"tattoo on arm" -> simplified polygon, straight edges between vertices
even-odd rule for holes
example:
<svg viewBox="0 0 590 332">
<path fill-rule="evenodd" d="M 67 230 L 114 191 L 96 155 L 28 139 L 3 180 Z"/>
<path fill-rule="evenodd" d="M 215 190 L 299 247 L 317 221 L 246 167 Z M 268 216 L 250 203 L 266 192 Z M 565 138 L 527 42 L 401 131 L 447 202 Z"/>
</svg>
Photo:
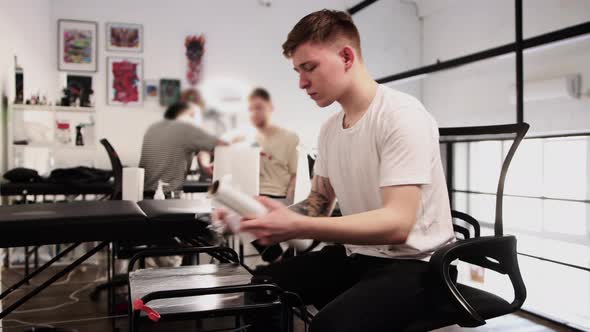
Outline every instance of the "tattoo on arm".
<svg viewBox="0 0 590 332">
<path fill-rule="evenodd" d="M 333 208 L 335 200 L 335 195 L 331 186 L 328 180 L 314 179 L 313 187 L 308 198 L 296 204 L 290 206 L 289 209 L 295 212 L 312 217 L 329 216 Z"/>
</svg>

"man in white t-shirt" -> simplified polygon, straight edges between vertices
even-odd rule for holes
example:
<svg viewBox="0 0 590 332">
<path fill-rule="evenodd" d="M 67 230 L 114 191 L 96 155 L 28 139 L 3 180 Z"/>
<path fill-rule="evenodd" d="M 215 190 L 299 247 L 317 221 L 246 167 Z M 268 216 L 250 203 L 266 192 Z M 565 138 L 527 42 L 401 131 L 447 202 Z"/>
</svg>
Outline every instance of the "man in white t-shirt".
<svg viewBox="0 0 590 332">
<path fill-rule="evenodd" d="M 343 110 L 330 118 L 322 127 L 319 138 L 317 158 L 311 192 L 307 199 L 288 208 L 268 198 L 258 198 L 270 211 L 265 217 L 241 222 L 241 230 L 252 233 L 265 245 L 296 238 L 310 238 L 344 245 L 331 245 L 318 252 L 312 252 L 273 264 L 256 272 L 269 276 L 282 288 L 298 293 L 306 303 L 314 304 L 320 310 L 311 323 L 310 331 L 401 331 L 409 322 L 417 320 L 433 305 L 446 300 L 432 287 L 427 262 L 434 251 L 454 239 L 448 195 L 439 150 L 437 124 L 419 101 L 412 97 L 377 83 L 370 77 L 362 58 L 359 33 L 350 16 L 343 12 L 324 10 L 307 15 L 297 23 L 283 45 L 284 56 L 291 59 L 299 78 L 299 86 L 322 108 L 338 101 Z M 329 218 L 337 198 L 343 217 Z M 257 331 L 272 330 L 270 323 L 253 322 Z M 223 219 L 225 213 L 221 210 L 216 217 Z"/>
</svg>

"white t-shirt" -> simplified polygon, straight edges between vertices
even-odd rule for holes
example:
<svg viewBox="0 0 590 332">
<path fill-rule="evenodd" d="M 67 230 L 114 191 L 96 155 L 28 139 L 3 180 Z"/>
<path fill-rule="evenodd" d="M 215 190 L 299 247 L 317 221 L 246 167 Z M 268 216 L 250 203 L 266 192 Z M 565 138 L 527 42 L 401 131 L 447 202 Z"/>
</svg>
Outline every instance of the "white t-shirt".
<svg viewBox="0 0 590 332">
<path fill-rule="evenodd" d="M 364 246 L 346 245 L 349 254 L 356 253 L 373 256 L 428 260 L 435 250 L 454 239 L 448 194 L 440 155 L 438 126 L 435 121 L 418 100 L 411 96 L 379 84 L 376 95 L 362 118 L 350 128 L 343 129 L 344 111 L 340 112 L 331 117 L 323 126 L 319 135 L 318 150 L 318 157 L 315 164 L 315 174 L 329 179 L 334 189 L 343 215 L 356 214 L 382 208 L 381 187 L 401 185 L 421 185 L 421 199 L 415 225 L 411 231 L 405 244 L 397 245 Z"/>
</svg>

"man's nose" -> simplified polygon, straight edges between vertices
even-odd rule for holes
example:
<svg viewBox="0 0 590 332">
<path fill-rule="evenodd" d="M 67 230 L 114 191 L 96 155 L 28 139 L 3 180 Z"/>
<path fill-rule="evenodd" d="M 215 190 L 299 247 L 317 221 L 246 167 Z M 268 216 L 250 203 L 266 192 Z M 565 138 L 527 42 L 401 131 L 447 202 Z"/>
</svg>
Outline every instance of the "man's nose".
<svg viewBox="0 0 590 332">
<path fill-rule="evenodd" d="M 299 80 L 299 87 L 302 89 L 307 89 L 309 87 L 310 83 L 310 82 L 304 75 L 300 75 Z"/>
</svg>

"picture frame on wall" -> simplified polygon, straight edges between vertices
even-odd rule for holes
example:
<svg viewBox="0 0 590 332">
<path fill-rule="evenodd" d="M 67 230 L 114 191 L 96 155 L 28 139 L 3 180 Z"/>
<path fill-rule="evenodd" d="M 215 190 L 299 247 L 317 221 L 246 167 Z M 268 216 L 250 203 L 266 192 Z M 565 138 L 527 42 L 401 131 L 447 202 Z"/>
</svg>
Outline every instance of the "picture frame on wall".
<svg viewBox="0 0 590 332">
<path fill-rule="evenodd" d="M 145 100 L 148 101 L 158 101 L 159 99 L 159 82 L 156 80 L 145 80 L 144 83 L 145 90 L 144 92 Z"/>
<path fill-rule="evenodd" d="M 143 27 L 141 24 L 125 23 L 106 23 L 106 50 L 113 52 L 143 52 Z"/>
<path fill-rule="evenodd" d="M 143 104 L 144 93 L 143 84 L 143 59 L 130 57 L 107 57 L 107 105 L 135 106 L 139 106 Z"/>
<path fill-rule="evenodd" d="M 180 100 L 181 86 L 181 81 L 177 79 L 161 79 L 160 82 L 160 106 L 169 106 L 179 101 Z"/>
<path fill-rule="evenodd" d="M 64 19 L 58 20 L 58 71 L 96 72 L 98 68 L 98 54 L 97 50 L 98 26 L 97 22 L 87 21 L 83 21 Z"/>
<path fill-rule="evenodd" d="M 92 76 L 82 75 L 73 75 L 67 74 L 67 84 L 66 89 L 68 90 L 70 101 L 70 107 L 73 101 L 75 104 L 75 100 L 79 100 L 79 105 L 82 107 L 92 107 L 92 100 L 91 96 L 93 95 L 94 91 L 93 92 Z M 61 103 L 64 105 L 66 103 Z"/>
</svg>

